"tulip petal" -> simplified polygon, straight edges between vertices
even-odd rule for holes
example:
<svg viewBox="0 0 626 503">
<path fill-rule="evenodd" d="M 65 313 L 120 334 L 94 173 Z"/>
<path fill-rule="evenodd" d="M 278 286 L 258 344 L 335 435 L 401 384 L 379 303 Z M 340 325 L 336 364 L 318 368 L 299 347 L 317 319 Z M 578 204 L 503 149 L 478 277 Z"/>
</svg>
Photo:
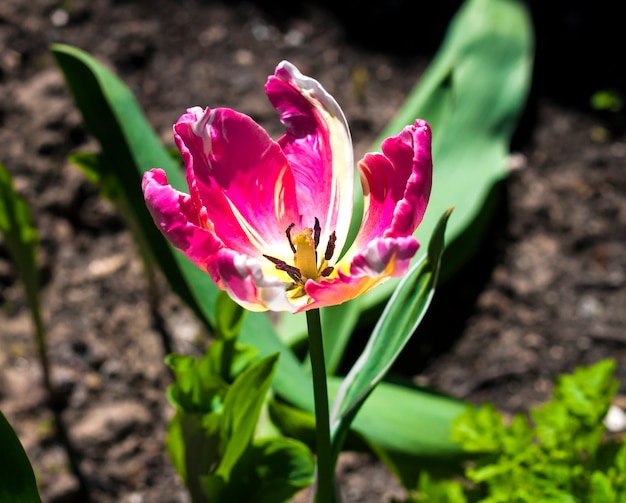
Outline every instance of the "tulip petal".
<svg viewBox="0 0 626 503">
<path fill-rule="evenodd" d="M 298 309 L 298 312 L 310 309 L 339 304 L 355 298 L 392 277 L 404 275 L 408 269 L 411 260 L 419 249 L 419 244 L 413 236 L 393 238 L 379 238 L 370 242 L 361 253 L 357 254 L 349 266 L 339 266 L 336 275 L 330 279 L 318 282 L 308 281 L 305 286 L 306 292 L 311 297 L 312 302 Z M 344 272 L 344 268 L 349 268 L 349 273 Z"/>
<path fill-rule="evenodd" d="M 266 132 L 249 117 L 229 109 L 200 110 L 197 106 L 181 117 L 174 127 L 175 139 L 187 168 L 187 179 L 194 202 L 198 208 L 204 208 L 215 227 L 215 234 L 223 241 L 225 246 L 251 256 L 261 257 L 264 253 L 280 258 L 287 258 L 291 255 L 284 231 L 290 223 L 296 221 L 300 214 L 296 200 L 295 181 L 290 167 L 278 144 L 271 139 Z"/>
<path fill-rule="evenodd" d="M 224 288 L 232 299 L 246 309 L 253 311 L 288 311 L 292 312 L 297 308 L 288 299 L 286 293 L 286 284 L 274 275 L 266 275 L 259 260 L 227 249 L 222 249 L 219 253 L 217 259 L 217 268 Z"/>
<path fill-rule="evenodd" d="M 336 231 L 338 251 L 342 249 L 349 229 L 353 205 L 354 164 L 351 137 L 345 116 L 334 98 L 314 79 L 304 76 L 290 63 L 283 61 L 277 67 L 274 76 L 270 76 L 266 85 L 266 92 L 270 101 L 279 113 L 281 121 L 286 129 L 286 133 L 278 142 L 292 167 L 296 182 L 297 200 L 303 220 L 300 226 L 311 227 L 315 217 L 319 219 L 321 227 L 321 242 L 326 243 L 333 231 Z"/>
<path fill-rule="evenodd" d="M 423 218 L 429 199 L 432 181 L 431 130 L 425 121 L 417 120 L 414 125 L 405 127 L 401 133 L 384 141 L 382 145 L 383 154 L 375 153 L 367 154 L 359 164 L 364 195 L 364 214 L 360 230 L 350 250 L 346 255 L 345 260 L 349 260 L 374 238 L 381 236 L 394 238 L 408 236 L 413 233 Z"/>
<path fill-rule="evenodd" d="M 155 222 L 167 239 L 193 262 L 201 268 L 209 273 L 214 281 L 219 284 L 219 279 L 215 267 L 215 260 L 218 250 L 223 247 L 222 242 L 211 232 L 212 222 L 203 218 L 196 210 L 190 196 L 174 189 L 169 185 L 164 171 L 160 169 L 153 169 L 145 173 L 142 182 L 142 187 L 147 206 Z"/>
</svg>

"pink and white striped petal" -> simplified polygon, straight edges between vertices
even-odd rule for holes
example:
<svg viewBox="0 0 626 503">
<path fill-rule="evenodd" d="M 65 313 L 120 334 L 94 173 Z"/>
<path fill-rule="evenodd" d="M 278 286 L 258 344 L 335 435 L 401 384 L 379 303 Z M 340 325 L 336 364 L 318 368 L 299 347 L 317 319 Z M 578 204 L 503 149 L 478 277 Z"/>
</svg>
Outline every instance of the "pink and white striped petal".
<svg viewBox="0 0 626 503">
<path fill-rule="evenodd" d="M 193 200 L 197 208 L 203 208 L 214 223 L 215 233 L 228 248 L 259 258 L 266 252 L 284 260 L 292 256 L 284 234 L 287 226 L 298 219 L 300 212 L 296 198 L 295 180 L 291 168 L 278 143 L 274 142 L 265 131 L 249 117 L 229 109 L 201 109 L 197 107 L 188 110 L 174 126 L 175 139 L 187 168 L 187 179 Z"/>
<path fill-rule="evenodd" d="M 215 266 L 216 253 L 223 247 L 223 243 L 212 233 L 212 222 L 197 212 L 190 196 L 174 189 L 168 184 L 165 172 L 160 169 L 153 169 L 143 174 L 142 187 L 147 207 L 157 225 L 166 238 L 179 250 L 204 271 L 208 272 L 216 283 L 220 285 L 219 278 Z"/>
<path fill-rule="evenodd" d="M 277 66 L 274 76 L 270 76 L 266 85 L 266 92 L 270 101 L 279 113 L 281 121 L 286 129 L 286 133 L 278 142 L 292 167 L 296 183 L 298 204 L 303 220 L 296 223 L 303 227 L 311 227 L 315 217 L 319 219 L 321 227 L 321 242 L 326 244 L 332 232 L 336 231 L 338 251 L 343 248 L 352 216 L 354 168 L 352 141 L 345 116 L 334 98 L 315 80 L 300 73 L 291 63 L 284 61 Z"/>
<path fill-rule="evenodd" d="M 318 282 L 308 281 L 305 286 L 306 291 L 312 300 L 309 304 L 298 309 L 298 312 L 342 303 L 361 295 L 390 278 L 404 275 L 409 267 L 411 260 L 415 255 L 419 247 L 417 240 L 411 236 L 394 238 L 379 238 L 372 241 L 358 254 L 354 258 L 351 264 L 339 264 L 336 272 L 329 279 Z"/>
<path fill-rule="evenodd" d="M 217 269 L 223 285 L 230 297 L 243 307 L 252 311 L 286 311 L 293 312 L 299 307 L 288 299 L 286 293 L 286 283 L 271 271 L 267 275 L 258 259 L 223 248 L 218 254 L 217 261 Z M 303 297 L 301 302 L 306 302 L 307 298 Z"/>
<path fill-rule="evenodd" d="M 371 153 L 366 155 L 359 165 L 364 196 L 364 212 L 362 224 L 354 242 L 342 261 L 349 261 L 374 239 L 381 236 L 388 237 L 403 237 L 411 235 L 416 229 L 423 217 L 428 203 L 432 182 L 431 129 L 424 120 L 417 120 L 414 125 L 405 127 L 398 135 L 387 139 L 382 143 L 382 153 Z"/>
</svg>

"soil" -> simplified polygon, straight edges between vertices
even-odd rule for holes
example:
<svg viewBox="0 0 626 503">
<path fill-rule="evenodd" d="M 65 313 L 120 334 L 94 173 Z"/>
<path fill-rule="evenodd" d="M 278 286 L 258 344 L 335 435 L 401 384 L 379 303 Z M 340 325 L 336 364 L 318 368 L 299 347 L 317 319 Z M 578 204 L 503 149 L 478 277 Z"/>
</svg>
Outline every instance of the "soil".
<svg viewBox="0 0 626 503">
<path fill-rule="evenodd" d="M 14 426 L 36 469 L 44 502 L 183 502 L 189 500 L 163 449 L 166 424 L 172 412 L 163 392 L 171 379 L 162 361 L 165 351 L 148 298 L 147 282 L 130 234 L 113 208 L 66 158 L 75 150 L 96 150 L 49 54 L 48 44 L 59 41 L 82 47 L 110 67 L 131 87 L 162 140 L 172 147 L 171 125 L 189 105 L 228 106 L 250 114 L 277 138 L 282 129 L 261 88 L 279 60 L 289 59 L 305 73 L 316 77 L 341 103 L 351 125 L 358 159 L 363 154 L 417 81 L 441 39 L 446 21 L 460 2 L 442 2 L 437 11 L 420 13 L 427 18 L 419 45 L 406 34 L 416 8 L 408 1 L 310 4 L 302 2 L 215 3 L 198 0 L 121 2 L 114 0 L 2 0 L 0 10 L 0 157 L 14 177 L 16 188 L 30 205 L 41 239 L 42 306 L 47 329 L 53 381 L 58 397 L 54 411 L 48 406 L 23 289 L 0 242 L 0 408 Z M 537 72 L 529 105 L 514 143 L 504 201 L 479 257 L 440 290 L 426 322 L 395 370 L 471 402 L 491 401 L 505 412 L 524 410 L 547 397 L 555 375 L 610 356 L 618 360 L 618 377 L 626 384 L 626 178 L 624 174 L 626 155 L 623 115 L 593 113 L 586 104 L 592 91 L 612 86 L 624 90 L 624 78 L 610 51 L 619 31 L 611 31 L 612 16 L 602 17 L 608 48 L 590 35 L 598 18 L 572 6 L 534 9 L 538 36 Z M 365 454 L 347 454 L 341 461 L 340 479 L 346 502 L 379 502 L 402 496 L 402 489 L 380 464 Z M 160 281 L 162 317 L 177 352 L 198 354 L 206 339 L 195 319 Z M 356 73 L 367 75 L 367 84 L 360 90 L 354 87 Z M 547 27 L 564 29 L 558 38 L 546 35 Z M 66 431 L 55 429 L 54 412 L 59 414 Z"/>
</svg>

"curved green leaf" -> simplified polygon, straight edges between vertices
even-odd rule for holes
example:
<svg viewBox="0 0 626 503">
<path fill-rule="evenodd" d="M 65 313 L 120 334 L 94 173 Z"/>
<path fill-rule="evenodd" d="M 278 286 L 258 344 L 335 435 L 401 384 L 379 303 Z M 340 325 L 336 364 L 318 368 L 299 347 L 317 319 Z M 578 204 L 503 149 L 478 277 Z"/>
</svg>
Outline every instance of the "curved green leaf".
<svg viewBox="0 0 626 503">
<path fill-rule="evenodd" d="M 233 340 L 239 335 L 243 320 L 247 312 L 230 298 L 227 293 L 223 291 L 219 291 L 216 300 L 216 317 L 215 336 L 223 340 Z"/>
<path fill-rule="evenodd" d="M 4 415 L 0 411 L 0 503 L 41 503 L 33 470 L 26 454 L 16 434 Z"/>
<path fill-rule="evenodd" d="M 214 322 L 214 304 L 218 289 L 207 274 L 198 274 L 198 268 L 168 243 L 154 224 L 147 210 L 141 190 L 141 179 L 144 171 L 156 167 L 164 168 L 171 184 L 182 190 L 187 185 L 179 165 L 164 147 L 143 114 L 130 90 L 114 75 L 89 55 L 77 48 L 62 44 L 53 44 L 52 52 L 89 130 L 100 143 L 103 154 L 96 161 L 91 157 L 89 167 L 97 172 L 100 179 L 106 181 L 105 190 L 121 194 L 123 217 L 129 221 L 142 250 L 152 252 L 173 289 L 201 318 L 210 324 Z"/>
</svg>

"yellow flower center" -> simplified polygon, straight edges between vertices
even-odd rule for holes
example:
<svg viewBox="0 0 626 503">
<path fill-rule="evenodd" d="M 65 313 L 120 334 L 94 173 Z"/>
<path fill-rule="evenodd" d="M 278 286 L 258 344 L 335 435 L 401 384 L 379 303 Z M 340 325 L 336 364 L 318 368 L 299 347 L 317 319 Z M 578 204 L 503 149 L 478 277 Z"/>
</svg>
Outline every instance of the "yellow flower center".
<svg viewBox="0 0 626 503">
<path fill-rule="evenodd" d="M 263 256 L 275 264 L 276 269 L 285 272 L 294 281 L 287 287 L 291 297 L 296 298 L 307 294 L 304 289 L 305 282 L 310 279 L 316 281 L 329 276 L 335 269 L 327 264 L 334 254 L 336 236 L 335 231 L 331 233 L 324 256 L 318 264 L 317 250 L 319 243 L 321 231 L 319 220 L 315 218 L 315 228 L 305 228 L 292 237 L 291 231 L 295 224 L 290 224 L 285 233 L 294 254 L 293 265 L 288 264 L 284 261 L 268 255 Z"/>
</svg>

